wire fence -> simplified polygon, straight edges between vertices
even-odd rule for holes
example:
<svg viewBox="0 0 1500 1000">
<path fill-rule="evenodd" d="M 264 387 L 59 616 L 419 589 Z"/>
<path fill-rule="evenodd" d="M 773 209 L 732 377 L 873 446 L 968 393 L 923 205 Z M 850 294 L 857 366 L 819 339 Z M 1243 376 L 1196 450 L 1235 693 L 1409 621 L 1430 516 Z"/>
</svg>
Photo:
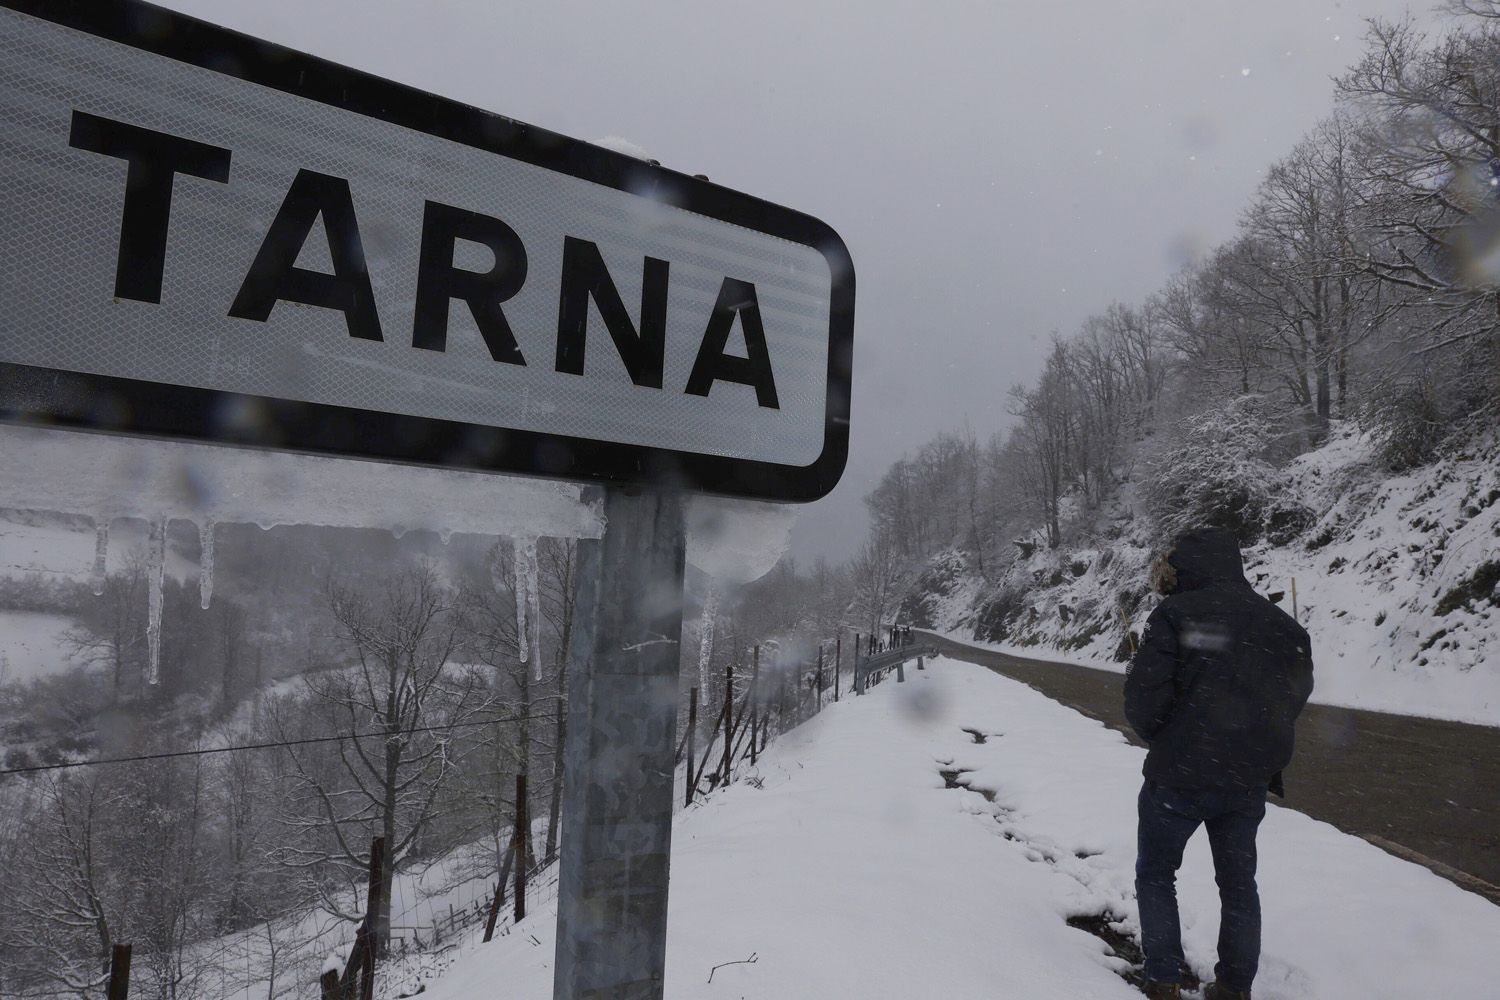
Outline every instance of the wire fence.
<svg viewBox="0 0 1500 1000">
<path fill-rule="evenodd" d="M 518 811 L 504 855 L 497 854 L 495 841 L 466 844 L 415 866 L 406 858 L 392 874 L 382 838 L 371 843 L 366 888 L 353 887 L 336 899 L 258 915 L 252 925 L 190 946 L 192 962 L 199 972 L 188 995 L 249 1000 L 316 997 L 326 1000 L 393 1000 L 418 994 L 463 952 L 482 942 L 513 933 L 525 914 L 551 908 L 558 894 L 557 835 L 525 815 L 525 776 L 518 776 Z M 805 646 L 771 641 L 751 647 L 722 673 L 688 689 L 679 724 L 682 735 L 676 751 L 676 809 L 687 808 L 740 779 L 755 780 L 760 759 L 775 738 L 803 724 L 859 687 L 877 682 L 906 642 L 895 630 L 888 639 L 854 634 L 847 650 L 842 635 Z M 130 995 L 131 948 L 115 951 L 102 984 L 107 1000 L 123 1000 Z M 539 832 L 548 834 L 550 856 L 535 859 L 532 846 Z M 270 749 L 259 745 L 217 748 L 212 752 Z"/>
</svg>

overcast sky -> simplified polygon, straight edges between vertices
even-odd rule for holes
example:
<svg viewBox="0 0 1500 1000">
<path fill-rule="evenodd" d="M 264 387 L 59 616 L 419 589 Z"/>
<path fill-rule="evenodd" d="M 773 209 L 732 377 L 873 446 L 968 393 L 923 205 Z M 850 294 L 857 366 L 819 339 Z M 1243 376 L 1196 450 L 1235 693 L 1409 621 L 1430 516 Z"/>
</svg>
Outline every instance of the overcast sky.
<svg viewBox="0 0 1500 1000">
<path fill-rule="evenodd" d="M 653 3 L 450 0 L 166 0 L 172 8 L 579 138 L 625 137 L 664 163 L 818 216 L 844 235 L 858 271 L 853 442 L 845 479 L 830 497 L 804 510 L 793 536 L 798 554 L 845 559 L 864 537 L 863 497 L 891 461 L 943 430 L 969 425 L 982 439 L 1004 427 L 1007 387 L 1033 379 L 1052 331 L 1066 332 L 1113 300 L 1140 301 L 1191 255 L 1227 237 L 1262 172 L 1332 106 L 1331 78 L 1359 54 L 1366 18 L 1399 16 L 1408 6 L 1397 0 L 1026 0 L 1022 2 L 863 2 L 670 0 Z"/>
</svg>

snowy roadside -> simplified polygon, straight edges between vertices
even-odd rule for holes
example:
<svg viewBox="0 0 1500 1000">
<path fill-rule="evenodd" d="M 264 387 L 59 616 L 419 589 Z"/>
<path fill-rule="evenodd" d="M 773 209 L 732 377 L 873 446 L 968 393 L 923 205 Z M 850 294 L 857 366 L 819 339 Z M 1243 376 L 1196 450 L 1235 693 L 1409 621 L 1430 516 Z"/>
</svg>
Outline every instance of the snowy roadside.
<svg viewBox="0 0 1500 1000">
<path fill-rule="evenodd" d="M 679 815 L 675 826 L 667 997 L 822 998 L 1126 998 L 1139 995 L 1112 971 L 1123 966 L 1098 939 L 1065 924 L 1066 917 L 1110 914 L 1133 937 L 1134 804 L 1142 752 L 1100 724 L 979 666 L 941 659 L 903 685 L 884 683 L 862 699 L 847 699 L 778 741 L 761 763 L 762 788 L 744 781 Z M 1377 1000 L 1442 995 L 1474 999 L 1495 995 L 1491 947 L 1500 937 L 1500 909 L 1335 828 L 1273 805 L 1260 836 L 1266 943 L 1257 1000 Z M 556 905 L 548 905 L 494 944 L 473 946 L 427 993 L 436 1000 L 493 995 L 542 999 L 550 996 Z M 1210 974 L 1218 908 L 1207 847 L 1201 835 L 1190 846 L 1180 882 L 1186 951 L 1199 975 Z M 973 790 L 947 788 L 942 772 Z"/>
<path fill-rule="evenodd" d="M 1314 703 L 1500 727 L 1500 662 L 1489 653 L 1500 643 L 1500 596 L 1496 542 L 1500 535 L 1500 444 L 1479 441 L 1471 453 L 1395 475 L 1380 464 L 1376 439 L 1344 422 L 1323 446 L 1296 459 L 1286 469 L 1290 493 L 1317 513 L 1317 522 L 1283 545 L 1264 539 L 1244 549 L 1247 578 L 1262 595 L 1279 595 L 1282 608 L 1295 611 L 1312 636 L 1316 675 Z M 1131 608 L 1131 623 L 1138 631 L 1155 600 L 1139 603 L 1151 550 L 1143 534 L 1149 522 L 1130 483 L 1094 517 L 1124 531 L 1053 550 L 1043 547 L 1018 561 L 1003 578 L 1014 609 L 1003 630 L 1010 642 L 983 647 L 1026 658 L 1061 661 L 1120 672 L 1121 607 Z M 923 610 L 933 629 L 970 644 L 996 593 L 986 589 L 963 554 L 951 549 L 930 561 Z"/>
</svg>

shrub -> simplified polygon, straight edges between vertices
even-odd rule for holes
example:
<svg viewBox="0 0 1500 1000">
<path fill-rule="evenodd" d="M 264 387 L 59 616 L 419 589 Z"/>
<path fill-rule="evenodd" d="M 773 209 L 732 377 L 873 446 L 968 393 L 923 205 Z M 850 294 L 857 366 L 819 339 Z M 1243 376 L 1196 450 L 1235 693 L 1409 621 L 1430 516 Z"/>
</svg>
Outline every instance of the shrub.
<svg viewBox="0 0 1500 1000">
<path fill-rule="evenodd" d="M 1444 616 L 1470 603 L 1488 599 L 1490 603 L 1500 605 L 1500 560 L 1491 560 L 1478 567 L 1468 580 L 1462 582 L 1445 594 L 1436 607 L 1435 615 Z"/>
<path fill-rule="evenodd" d="M 1006 589 L 998 592 L 983 606 L 979 614 L 975 629 L 975 637 L 980 641 L 1004 642 L 1009 636 L 1011 626 L 1024 608 L 1023 595 L 1016 591 Z"/>
<path fill-rule="evenodd" d="M 1273 503 L 1266 517 L 1265 524 L 1265 534 L 1268 541 L 1277 546 L 1285 546 L 1314 525 L 1318 516 L 1309 508 L 1297 502 L 1283 498 Z"/>
<path fill-rule="evenodd" d="M 1246 394 L 1189 419 L 1182 432 L 1151 468 L 1145 494 L 1151 514 L 1167 536 L 1195 527 L 1208 526 L 1227 528 L 1245 544 L 1256 542 L 1280 499 L 1283 478 L 1267 457 L 1282 447 L 1287 435 L 1278 430 L 1285 416 L 1263 396 Z"/>
<path fill-rule="evenodd" d="M 1411 381 L 1382 398 L 1372 414 L 1375 424 L 1379 458 L 1388 469 L 1395 472 L 1405 471 L 1424 464 L 1431 459 L 1442 437 L 1443 421 L 1431 382 L 1424 378 Z"/>
</svg>

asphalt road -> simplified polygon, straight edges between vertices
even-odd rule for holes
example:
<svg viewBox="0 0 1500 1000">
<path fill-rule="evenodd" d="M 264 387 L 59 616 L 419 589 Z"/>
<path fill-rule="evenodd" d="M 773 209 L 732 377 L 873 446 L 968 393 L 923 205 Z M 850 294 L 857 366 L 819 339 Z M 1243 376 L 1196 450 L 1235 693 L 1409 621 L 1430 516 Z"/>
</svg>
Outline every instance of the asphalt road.
<svg viewBox="0 0 1500 1000">
<path fill-rule="evenodd" d="M 1283 804 L 1362 837 L 1500 905 L 1500 729 L 1445 721 L 1310 704 L 1298 721 L 1295 758 L 1285 773 L 1287 796 Z M 1053 699 L 1101 721 L 1139 744 L 1123 713 L 1123 674 L 1056 662 L 1020 658 L 967 645 L 926 632 L 946 656 L 975 663 L 1025 683 Z"/>
</svg>

